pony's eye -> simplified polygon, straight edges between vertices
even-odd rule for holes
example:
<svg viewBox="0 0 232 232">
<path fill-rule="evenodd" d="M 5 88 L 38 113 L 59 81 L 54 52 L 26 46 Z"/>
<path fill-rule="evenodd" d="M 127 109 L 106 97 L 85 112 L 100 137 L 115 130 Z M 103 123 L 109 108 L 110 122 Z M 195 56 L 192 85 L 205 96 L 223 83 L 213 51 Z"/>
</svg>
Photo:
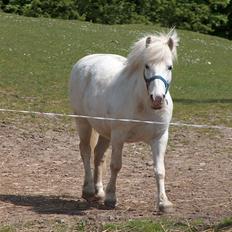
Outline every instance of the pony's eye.
<svg viewBox="0 0 232 232">
<path fill-rule="evenodd" d="M 145 67 L 148 71 L 149 68 L 149 65 L 146 64 Z"/>
<path fill-rule="evenodd" d="M 170 66 L 169 64 L 168 69 L 170 72 L 173 68 L 173 66 L 171 65 Z"/>
</svg>

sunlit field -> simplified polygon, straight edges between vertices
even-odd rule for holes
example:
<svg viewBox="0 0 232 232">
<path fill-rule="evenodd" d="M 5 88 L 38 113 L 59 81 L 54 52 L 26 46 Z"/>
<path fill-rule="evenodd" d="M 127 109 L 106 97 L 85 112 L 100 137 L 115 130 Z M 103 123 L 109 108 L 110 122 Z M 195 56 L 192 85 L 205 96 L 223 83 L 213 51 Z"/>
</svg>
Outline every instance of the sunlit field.
<svg viewBox="0 0 232 232">
<path fill-rule="evenodd" d="M 126 25 L 108 26 L 76 21 L 71 21 L 37 18 L 28 18 L 0 13 L 0 48 L 1 54 L 0 59 L 0 82 L 1 104 L 2 108 L 33 110 L 37 111 L 70 112 L 67 96 L 67 87 L 70 71 L 74 63 L 80 58 L 88 54 L 97 53 L 113 53 L 127 56 L 131 45 L 137 39 L 143 35 L 159 31 L 167 31 L 167 29 L 154 26 L 134 25 Z M 178 62 L 174 65 L 173 81 L 171 85 L 171 94 L 174 100 L 174 120 L 189 122 L 227 125 L 231 125 L 232 109 L 231 105 L 232 99 L 232 68 L 232 45 L 230 41 L 216 37 L 184 31 L 178 31 L 181 40 L 178 52 Z"/>
</svg>

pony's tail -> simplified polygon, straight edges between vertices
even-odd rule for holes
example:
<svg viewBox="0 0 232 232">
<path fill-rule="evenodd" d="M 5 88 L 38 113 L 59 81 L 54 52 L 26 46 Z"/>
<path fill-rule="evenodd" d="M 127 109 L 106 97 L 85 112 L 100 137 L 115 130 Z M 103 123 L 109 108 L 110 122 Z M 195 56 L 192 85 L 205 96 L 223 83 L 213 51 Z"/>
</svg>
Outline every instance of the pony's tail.
<svg viewBox="0 0 232 232">
<path fill-rule="evenodd" d="M 91 166 L 94 167 L 94 150 L 97 144 L 98 139 L 99 135 L 94 129 L 92 129 L 90 141 L 91 153 Z"/>
<path fill-rule="evenodd" d="M 92 167 L 94 167 L 94 150 L 96 146 L 98 141 L 99 135 L 93 128 L 92 130 L 90 143 L 91 149 L 91 159 Z M 109 148 L 108 148 L 104 155 L 105 155 L 105 158 L 103 166 L 103 176 L 106 173 L 108 164 L 109 162 Z"/>
<path fill-rule="evenodd" d="M 94 152 L 94 150 L 96 146 L 98 139 L 99 135 L 93 128 L 92 130 L 90 142 L 91 150 L 92 155 Z"/>
</svg>

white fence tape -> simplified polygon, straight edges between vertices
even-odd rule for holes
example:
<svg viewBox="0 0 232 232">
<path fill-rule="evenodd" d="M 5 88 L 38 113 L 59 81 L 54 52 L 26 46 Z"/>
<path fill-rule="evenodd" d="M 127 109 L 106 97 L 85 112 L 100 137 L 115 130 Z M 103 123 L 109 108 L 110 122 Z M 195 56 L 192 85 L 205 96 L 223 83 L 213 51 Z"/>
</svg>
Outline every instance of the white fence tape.
<svg viewBox="0 0 232 232">
<path fill-rule="evenodd" d="M 22 110 L 4 109 L 0 109 L 0 112 L 11 113 L 33 114 L 36 115 L 54 117 L 61 117 L 80 118 L 92 119 L 109 121 L 130 122 L 136 123 L 153 124 L 160 124 L 158 125 L 167 124 L 161 122 L 145 120 L 130 119 L 120 118 L 111 118 L 107 117 L 91 116 L 85 115 L 65 114 L 48 112 L 42 112 L 30 111 Z M 215 125 L 199 124 L 194 124 L 178 122 L 172 122 L 168 124 L 172 126 L 183 127 L 203 128 L 210 129 L 229 130 L 231 130 L 232 132 L 232 127 L 228 127 Z"/>
</svg>

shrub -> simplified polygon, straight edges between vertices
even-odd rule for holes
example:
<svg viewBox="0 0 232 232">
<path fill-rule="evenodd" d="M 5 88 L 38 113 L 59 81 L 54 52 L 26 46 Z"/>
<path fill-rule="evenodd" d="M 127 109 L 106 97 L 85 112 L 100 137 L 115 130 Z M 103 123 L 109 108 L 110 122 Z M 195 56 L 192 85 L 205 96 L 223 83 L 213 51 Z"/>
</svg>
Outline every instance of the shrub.
<svg viewBox="0 0 232 232">
<path fill-rule="evenodd" d="M 232 37 L 231 24 L 232 26 L 232 0 L 208 0 L 204 1 L 198 0 L 142 0 L 144 1 L 136 0 L 1 0 L 0 5 L 1 9 L 6 12 L 11 13 L 24 14 L 22 15 L 37 17 L 41 16 L 68 19 L 83 19 L 89 21 L 98 23 L 111 24 L 145 23 L 158 23 L 164 26 L 172 27 L 174 25 L 178 28 L 191 30 L 200 32 Z"/>
</svg>

